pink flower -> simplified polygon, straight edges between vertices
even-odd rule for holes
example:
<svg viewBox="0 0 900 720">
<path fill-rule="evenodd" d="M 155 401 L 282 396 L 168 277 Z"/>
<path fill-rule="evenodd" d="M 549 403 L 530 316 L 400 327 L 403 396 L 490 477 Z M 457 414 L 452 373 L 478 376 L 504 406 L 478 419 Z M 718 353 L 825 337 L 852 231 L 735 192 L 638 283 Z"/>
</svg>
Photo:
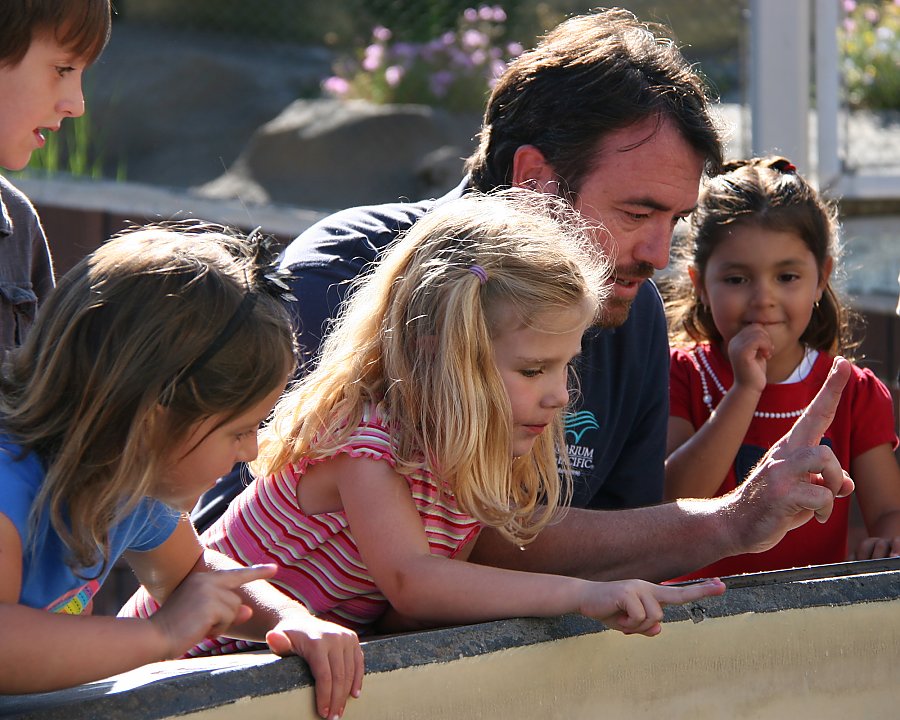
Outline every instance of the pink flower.
<svg viewBox="0 0 900 720">
<path fill-rule="evenodd" d="M 349 92 L 350 86 L 349 82 L 343 78 L 335 76 L 331 76 L 324 81 L 322 86 L 324 91 L 331 95 L 339 98 L 344 96 Z"/>
<path fill-rule="evenodd" d="M 476 66 L 483 65 L 486 61 L 488 56 L 486 52 L 482 49 L 475 49 L 471 54 L 471 59 L 472 63 Z"/>
<path fill-rule="evenodd" d="M 506 68 L 506 59 L 520 55 L 524 51 L 521 43 L 496 43 L 497 36 L 503 29 L 493 24 L 506 22 L 507 14 L 500 5 L 483 4 L 465 9 L 456 27 L 424 43 L 394 42 L 392 31 L 381 25 L 373 27 L 371 43 L 359 54 L 334 62 L 334 76 L 322 82 L 323 93 L 336 97 L 372 95 L 383 101 L 386 88 L 395 88 L 408 81 L 407 75 L 414 73 L 416 77 L 424 73 L 430 87 L 421 99 L 445 105 L 448 98 L 456 104 L 469 104 L 468 93 L 474 89 L 473 97 L 478 95 L 478 85 L 483 91 L 495 83 L 490 77 L 500 75 Z"/>
<path fill-rule="evenodd" d="M 498 6 L 480 6 L 478 13 L 479 18 L 485 21 L 501 23 L 505 21 L 507 16 L 502 7 Z"/>
<path fill-rule="evenodd" d="M 471 50 L 485 47 L 489 45 L 489 38 L 483 33 L 477 30 L 471 29 L 464 32 L 461 39 L 461 45 L 466 49 Z"/>
<path fill-rule="evenodd" d="M 405 72 L 401 66 L 393 65 L 385 69 L 385 80 L 390 87 L 395 87 L 399 84 L 403 77 Z"/>
<path fill-rule="evenodd" d="M 369 72 L 372 72 L 379 68 L 382 62 L 384 54 L 384 47 L 380 45 L 371 45 L 366 48 L 362 64 L 363 69 Z"/>
<path fill-rule="evenodd" d="M 392 35 L 391 31 L 387 28 L 382 26 L 376 26 L 373 30 L 372 35 L 375 40 L 379 42 L 386 43 L 391 39 Z"/>
</svg>

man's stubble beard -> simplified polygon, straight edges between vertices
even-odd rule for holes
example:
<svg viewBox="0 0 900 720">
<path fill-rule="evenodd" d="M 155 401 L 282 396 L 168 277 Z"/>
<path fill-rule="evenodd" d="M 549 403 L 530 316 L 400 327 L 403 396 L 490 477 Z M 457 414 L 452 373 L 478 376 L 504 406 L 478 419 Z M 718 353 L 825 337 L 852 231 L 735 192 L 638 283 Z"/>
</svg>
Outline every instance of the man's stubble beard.
<svg viewBox="0 0 900 720">
<path fill-rule="evenodd" d="M 623 325 L 626 321 L 630 312 L 633 300 L 624 300 L 613 297 L 604 302 L 595 325 L 602 329 L 614 329 Z"/>
</svg>

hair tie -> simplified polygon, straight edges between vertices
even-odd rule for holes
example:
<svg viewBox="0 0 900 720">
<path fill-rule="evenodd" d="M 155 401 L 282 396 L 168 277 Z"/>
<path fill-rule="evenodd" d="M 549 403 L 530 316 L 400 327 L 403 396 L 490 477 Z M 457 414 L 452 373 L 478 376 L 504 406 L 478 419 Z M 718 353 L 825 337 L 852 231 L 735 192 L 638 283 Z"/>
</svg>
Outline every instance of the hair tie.
<svg viewBox="0 0 900 720">
<path fill-rule="evenodd" d="M 782 159 L 775 162 L 772 166 L 775 169 L 784 174 L 796 174 L 797 169 L 795 165 L 786 159 Z"/>
<path fill-rule="evenodd" d="M 280 255 L 277 242 L 273 236 L 262 234 L 261 227 L 257 227 L 247 236 L 245 241 L 249 247 L 255 270 L 252 289 L 284 302 L 297 302 L 297 298 L 292 294 L 289 282 L 293 278 L 289 270 L 280 269 L 279 259 Z"/>
<path fill-rule="evenodd" d="M 477 264 L 473 264 L 468 268 L 471 273 L 476 276 L 479 280 L 481 285 L 484 285 L 488 281 L 488 277 L 487 273 L 484 268 Z"/>
</svg>

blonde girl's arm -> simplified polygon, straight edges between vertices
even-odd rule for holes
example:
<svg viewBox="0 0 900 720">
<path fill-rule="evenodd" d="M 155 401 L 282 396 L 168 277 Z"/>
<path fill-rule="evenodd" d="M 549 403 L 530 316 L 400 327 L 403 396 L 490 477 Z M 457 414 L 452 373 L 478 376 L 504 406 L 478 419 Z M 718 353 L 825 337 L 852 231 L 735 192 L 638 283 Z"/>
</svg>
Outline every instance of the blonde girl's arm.
<svg viewBox="0 0 900 720">
<path fill-rule="evenodd" d="M 341 717 L 348 695 L 360 696 L 364 667 L 363 656 L 356 634 L 347 628 L 313 617 L 303 605 L 286 596 L 265 580 L 275 574 L 276 566 L 268 565 L 245 568 L 226 556 L 202 546 L 189 520 L 185 517 L 168 540 L 155 550 L 142 553 L 130 553 L 126 556 L 142 584 L 162 606 L 151 618 L 172 640 L 173 656 L 181 655 L 207 636 L 224 636 L 268 642 L 273 652 L 282 655 L 296 654 L 305 658 L 316 681 L 316 700 L 318 713 L 324 718 Z M 221 603 L 227 603 L 235 609 L 230 619 L 203 611 L 207 605 L 214 609 Z"/>
<path fill-rule="evenodd" d="M 665 499 L 670 500 L 681 498 L 707 498 L 715 495 L 729 471 L 751 423 L 761 395 L 766 385 L 765 358 L 772 341 L 760 325 L 751 325 L 736 335 L 729 344 L 728 353 L 736 380 L 706 422 L 695 432 L 691 424 L 682 418 L 670 417 L 667 441 L 667 456 L 665 470 Z"/>
<path fill-rule="evenodd" d="M 55 614 L 45 610 L 28 607 L 18 603 L 22 580 L 22 545 L 20 536 L 12 522 L 0 513 L 0 636 L 0 694 L 11 694 L 48 691 L 68 687 L 114 675 L 166 657 L 167 649 L 165 638 L 146 620 Z"/>
<path fill-rule="evenodd" d="M 869 535 L 854 548 L 849 548 L 855 559 L 883 558 L 900 555 L 900 467 L 890 445 L 883 444 L 869 450 L 851 461 L 851 474 L 857 486 L 857 498 Z"/>
<path fill-rule="evenodd" d="M 612 583 L 598 583 L 576 578 L 522 572 L 468 563 L 431 554 L 422 523 L 406 481 L 384 461 L 342 455 L 314 466 L 317 482 L 336 482 L 347 518 L 363 560 L 380 590 L 400 615 L 428 623 L 464 623 L 520 616 L 552 616 L 579 611 L 625 632 L 657 634 L 664 604 L 687 602 L 725 590 L 720 583 L 682 587 L 663 587 L 635 580 Z"/>
</svg>

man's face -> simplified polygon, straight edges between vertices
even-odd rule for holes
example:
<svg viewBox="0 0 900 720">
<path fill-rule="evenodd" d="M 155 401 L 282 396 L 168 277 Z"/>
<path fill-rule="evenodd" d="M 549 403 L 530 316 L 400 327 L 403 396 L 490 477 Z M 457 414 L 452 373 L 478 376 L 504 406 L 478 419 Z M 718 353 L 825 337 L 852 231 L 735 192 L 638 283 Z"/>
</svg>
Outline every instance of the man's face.
<svg viewBox="0 0 900 720">
<path fill-rule="evenodd" d="M 672 234 L 676 224 L 691 213 L 696 204 L 704 163 L 702 155 L 688 144 L 676 127 L 667 121 L 657 128 L 657 118 L 650 118 L 632 126 L 610 133 L 597 146 L 594 167 L 584 178 L 573 203 L 584 216 L 601 221 L 610 233 L 597 232 L 597 241 L 615 263 L 615 275 L 611 279 L 612 295 L 605 303 L 605 313 L 601 321 L 604 326 L 616 327 L 624 323 L 641 284 L 668 264 Z"/>
</svg>

